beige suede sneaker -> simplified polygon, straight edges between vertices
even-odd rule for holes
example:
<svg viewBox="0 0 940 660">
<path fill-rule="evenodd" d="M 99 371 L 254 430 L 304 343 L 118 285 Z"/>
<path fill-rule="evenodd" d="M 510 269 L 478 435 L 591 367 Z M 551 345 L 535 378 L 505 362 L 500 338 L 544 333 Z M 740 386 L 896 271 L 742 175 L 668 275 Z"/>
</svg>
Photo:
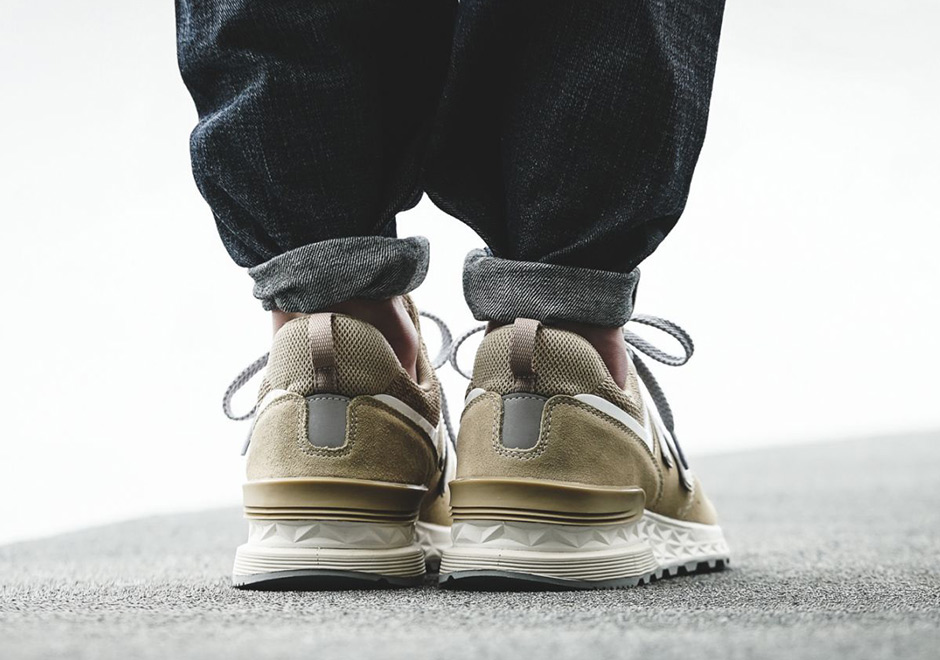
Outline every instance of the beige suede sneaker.
<svg viewBox="0 0 940 660">
<path fill-rule="evenodd" d="M 459 431 L 457 479 L 452 482 L 453 545 L 443 553 L 440 582 L 448 586 L 497 587 L 507 582 L 574 588 L 611 588 L 631 586 L 667 575 L 721 568 L 729 562 L 729 551 L 713 507 L 675 442 L 668 403 L 646 367 L 632 350 L 626 388 L 618 388 L 597 351 L 577 334 L 522 319 L 487 334 L 478 351 Z M 656 317 L 636 317 L 638 321 L 671 333 L 687 348 L 685 359 L 668 356 L 632 333 L 624 332 L 631 346 L 665 363 L 680 364 L 691 355 L 692 342 L 679 327 Z"/>
<path fill-rule="evenodd" d="M 244 509 L 249 525 L 248 541 L 237 549 L 232 577 L 235 587 L 299 589 L 376 584 L 405 585 L 421 584 L 428 563 L 434 565 L 451 538 L 447 482 L 453 477 L 454 461 L 442 419 L 440 386 L 422 342 L 417 363 L 418 383 L 411 379 L 380 332 L 367 323 L 339 314 L 317 314 L 288 322 L 277 333 L 269 356 L 247 448 L 247 481 L 243 487 Z M 231 386 L 224 402 L 228 413 L 231 393 L 251 376 L 251 367 Z M 420 327 L 416 307 L 405 299 L 414 324 Z M 264 363 L 263 358 L 253 367 L 256 372 Z"/>
</svg>

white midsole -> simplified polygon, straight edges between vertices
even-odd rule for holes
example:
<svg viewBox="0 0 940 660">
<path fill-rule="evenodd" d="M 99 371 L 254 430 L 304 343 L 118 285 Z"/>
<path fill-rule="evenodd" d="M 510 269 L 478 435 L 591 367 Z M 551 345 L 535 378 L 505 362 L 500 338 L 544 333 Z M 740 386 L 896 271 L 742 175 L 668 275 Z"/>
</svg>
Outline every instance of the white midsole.
<svg viewBox="0 0 940 660">
<path fill-rule="evenodd" d="M 573 579 L 593 581 L 646 577 L 676 568 L 704 562 L 725 561 L 728 556 L 728 548 L 720 527 L 676 520 L 647 511 L 640 520 L 626 524 L 589 526 L 482 520 L 456 522 L 453 527 L 453 546 L 444 552 L 441 567 L 441 574 L 461 571 L 494 570 L 516 571 L 560 579 Z"/>
<path fill-rule="evenodd" d="M 418 545 L 401 548 L 381 549 L 290 548 L 253 547 L 246 544 L 237 548 L 233 571 L 233 576 L 250 576 L 291 571 L 316 570 L 332 570 L 365 573 L 384 576 L 405 577 L 419 576 L 425 574 L 425 560 L 421 549 Z"/>
<path fill-rule="evenodd" d="M 413 524 L 302 520 L 249 520 L 248 541 L 237 549 L 233 574 L 239 576 L 309 569 L 325 569 L 361 572 L 400 577 L 416 576 L 424 573 L 426 562 L 439 560 L 443 549 L 450 546 L 450 527 L 421 522 Z"/>
<path fill-rule="evenodd" d="M 648 541 L 661 568 L 682 566 L 694 561 L 726 560 L 731 553 L 720 526 L 677 520 L 645 510 L 643 517 L 636 524 L 635 533 L 637 537 Z"/>
</svg>

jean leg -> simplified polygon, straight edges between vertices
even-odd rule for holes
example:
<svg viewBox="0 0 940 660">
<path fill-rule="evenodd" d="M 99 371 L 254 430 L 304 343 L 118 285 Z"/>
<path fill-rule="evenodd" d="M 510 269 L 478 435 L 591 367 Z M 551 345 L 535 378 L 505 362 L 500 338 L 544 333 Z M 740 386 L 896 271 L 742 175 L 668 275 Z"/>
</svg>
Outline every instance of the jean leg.
<svg viewBox="0 0 940 660">
<path fill-rule="evenodd" d="M 395 214 L 413 205 L 419 197 L 419 166 L 444 77 L 453 28 L 455 0 L 177 0 L 178 55 L 182 76 L 194 100 L 200 119 L 191 136 L 192 166 L 197 185 L 213 211 L 222 241 L 236 263 L 250 269 L 265 306 L 288 305 L 287 311 L 314 311 L 342 295 L 355 297 L 396 295 L 426 269 L 426 242 L 396 243 Z M 347 259 L 359 264 L 359 280 L 346 278 L 339 290 L 322 284 L 342 280 Z M 311 276 L 310 269 L 320 269 L 320 276 Z"/>
<path fill-rule="evenodd" d="M 485 239 L 492 253 L 471 255 L 465 269 L 465 293 L 477 319 L 506 321 L 517 315 L 616 326 L 630 317 L 637 265 L 657 247 L 680 218 L 705 134 L 724 0 L 581 0 L 462 0 L 459 8 L 450 69 L 431 143 L 425 180 L 429 195 L 441 208 L 465 221 Z"/>
</svg>

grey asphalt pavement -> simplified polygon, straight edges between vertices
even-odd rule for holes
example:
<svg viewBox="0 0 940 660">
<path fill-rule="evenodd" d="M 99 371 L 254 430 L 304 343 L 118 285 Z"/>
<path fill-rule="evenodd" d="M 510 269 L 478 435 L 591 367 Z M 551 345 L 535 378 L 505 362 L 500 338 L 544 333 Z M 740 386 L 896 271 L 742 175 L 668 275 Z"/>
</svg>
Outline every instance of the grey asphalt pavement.
<svg viewBox="0 0 940 660">
<path fill-rule="evenodd" d="M 309 658 L 394 658 L 446 660 L 464 658 L 826 658 L 940 658 L 940 433 L 799 446 L 699 458 L 692 462 L 718 506 L 734 554 L 731 571 L 669 580 L 624 591 L 539 593 L 461 593 L 429 587 L 396 591 L 277 593 L 235 591 L 228 586 L 232 552 L 244 534 L 239 511 L 230 509 L 144 519 L 0 548 L 0 658 L 22 658 Z"/>
</svg>

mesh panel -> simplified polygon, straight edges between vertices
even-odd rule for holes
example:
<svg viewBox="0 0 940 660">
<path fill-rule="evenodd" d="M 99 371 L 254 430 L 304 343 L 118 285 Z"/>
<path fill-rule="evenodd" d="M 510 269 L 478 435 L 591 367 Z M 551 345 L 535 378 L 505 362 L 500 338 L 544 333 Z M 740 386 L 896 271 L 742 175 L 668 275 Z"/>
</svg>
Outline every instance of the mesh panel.
<svg viewBox="0 0 940 660">
<path fill-rule="evenodd" d="M 540 330 L 534 354 L 533 364 L 538 388 L 556 394 L 565 394 L 572 395 L 592 391 L 607 374 L 607 369 L 596 350 L 585 340 L 576 334 L 547 328 Z"/>
<path fill-rule="evenodd" d="M 472 386 L 504 394 L 512 392 L 514 383 L 514 378 L 511 372 L 509 359 L 512 330 L 510 326 L 504 326 L 489 333 L 485 336 L 476 354 L 473 370 Z"/>
<path fill-rule="evenodd" d="M 338 395 L 351 396 L 384 393 L 401 368 L 393 351 L 379 331 L 372 326 L 348 317 L 336 315 L 333 324 L 334 345 L 336 353 L 337 383 Z"/>
<path fill-rule="evenodd" d="M 586 393 L 600 396 L 639 418 L 642 409 L 636 372 L 631 363 L 623 391 L 614 382 L 600 356 L 590 343 L 575 333 L 543 327 L 538 332 L 533 361 L 535 375 L 533 393 L 548 397 L 559 394 L 572 395 Z M 512 331 L 511 326 L 504 326 L 488 334 L 478 350 L 474 366 L 472 386 L 507 395 L 513 391 L 515 380 L 510 368 L 509 356 Z"/>
<path fill-rule="evenodd" d="M 270 390 L 279 388 L 304 395 L 312 394 L 314 382 L 308 334 L 308 322 L 306 317 L 289 321 L 275 336 L 266 371 L 259 393 L 259 400 L 265 396 Z"/>
</svg>

